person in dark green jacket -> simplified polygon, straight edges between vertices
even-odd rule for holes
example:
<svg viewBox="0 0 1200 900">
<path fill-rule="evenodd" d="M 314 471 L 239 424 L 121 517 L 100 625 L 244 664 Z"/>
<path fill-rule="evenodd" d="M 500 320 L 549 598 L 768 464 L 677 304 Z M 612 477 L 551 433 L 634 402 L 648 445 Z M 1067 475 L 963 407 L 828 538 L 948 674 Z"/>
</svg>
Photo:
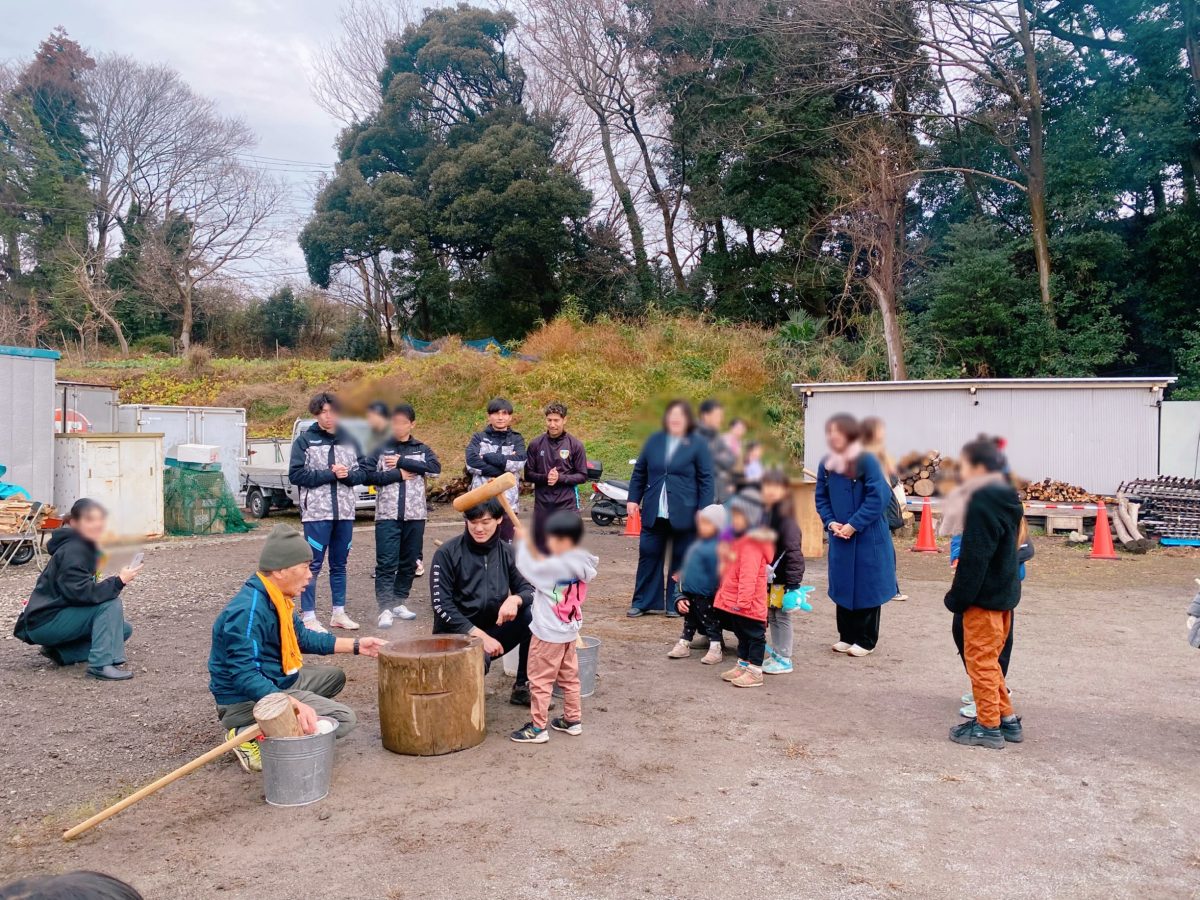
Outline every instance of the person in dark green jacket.
<svg viewBox="0 0 1200 900">
<path fill-rule="evenodd" d="M 1013 612 L 1021 597 L 1018 555 L 1023 507 L 1005 472 L 1005 456 L 994 440 L 983 437 L 963 447 L 960 462 L 961 484 L 943 504 L 943 528 L 950 533 L 962 532 L 961 550 L 952 585 L 943 602 L 950 612 L 962 615 L 963 657 L 972 686 L 977 717 L 951 729 L 949 738 L 956 743 L 1002 749 L 1007 742 L 1019 743 L 1023 738 L 1020 718 L 1014 712 L 999 660 L 1011 629 Z"/>
<path fill-rule="evenodd" d="M 260 557 L 258 570 L 218 615 L 213 627 L 209 660 L 210 686 L 219 719 L 228 737 L 254 723 L 253 704 L 271 693 L 282 692 L 289 696 L 304 732 L 314 733 L 319 716 L 337 720 L 336 737 L 344 737 L 356 726 L 356 717 L 352 709 L 333 700 L 345 686 L 345 673 L 335 666 L 305 666 L 302 654 L 359 653 L 374 657 L 387 642 L 377 637 L 341 638 L 305 628 L 293 605 L 311 579 L 312 550 L 301 532 L 280 524 L 271 531 Z M 237 747 L 238 760 L 248 772 L 262 769 L 257 743 L 252 740 Z"/>
<path fill-rule="evenodd" d="M 72 506 L 66 526 L 55 530 L 48 543 L 51 560 L 39 576 L 32 593 L 14 626 L 14 636 L 27 643 L 41 646 L 41 653 L 62 667 L 87 660 L 87 675 L 101 680 L 118 681 L 133 678 L 133 672 L 120 667 L 126 662 L 124 645 L 134 629 L 125 619 L 120 595 L 124 587 L 136 577 L 143 566 L 123 567 L 118 574 L 105 578 L 99 576 L 102 554 L 98 544 L 107 528 L 107 513 L 101 503 L 83 497 Z"/>
</svg>

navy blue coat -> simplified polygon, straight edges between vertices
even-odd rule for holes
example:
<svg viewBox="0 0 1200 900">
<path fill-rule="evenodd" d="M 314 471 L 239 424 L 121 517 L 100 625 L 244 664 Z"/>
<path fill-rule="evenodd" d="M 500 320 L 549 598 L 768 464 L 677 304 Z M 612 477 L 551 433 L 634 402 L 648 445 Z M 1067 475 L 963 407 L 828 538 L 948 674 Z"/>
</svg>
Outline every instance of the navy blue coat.
<svg viewBox="0 0 1200 900">
<path fill-rule="evenodd" d="M 651 525 L 658 515 L 660 493 L 665 482 L 667 488 L 669 520 L 675 530 L 688 530 L 694 528 L 695 515 L 698 509 L 715 502 L 715 488 L 712 459 L 706 442 L 700 434 L 694 432 L 684 437 L 669 461 L 666 459 L 667 437 L 666 431 L 659 431 L 649 437 L 636 461 L 630 483 L 628 500 L 642 505 L 644 525 Z"/>
<path fill-rule="evenodd" d="M 897 593 L 895 548 L 887 525 L 886 510 L 892 493 L 879 463 L 871 454 L 863 453 L 857 458 L 855 478 L 826 470 L 824 461 L 817 467 L 816 506 L 828 534 L 828 593 L 835 603 L 845 609 L 858 610 L 880 607 Z M 857 532 L 848 541 L 828 532 L 828 525 L 833 522 L 852 525 Z"/>
</svg>

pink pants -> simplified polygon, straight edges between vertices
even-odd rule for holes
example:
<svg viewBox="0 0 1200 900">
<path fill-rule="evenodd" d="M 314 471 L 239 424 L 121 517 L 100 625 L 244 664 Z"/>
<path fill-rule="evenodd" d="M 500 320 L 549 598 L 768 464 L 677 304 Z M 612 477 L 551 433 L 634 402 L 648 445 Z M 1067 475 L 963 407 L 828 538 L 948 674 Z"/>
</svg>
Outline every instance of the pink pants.
<svg viewBox="0 0 1200 900">
<path fill-rule="evenodd" d="M 564 697 L 564 714 L 567 721 L 581 722 L 581 702 L 578 659 L 574 640 L 564 643 L 551 643 L 532 636 L 528 657 L 528 677 L 531 696 L 531 717 L 534 726 L 540 729 L 546 728 L 552 689 L 556 681 L 562 690 Z"/>
</svg>

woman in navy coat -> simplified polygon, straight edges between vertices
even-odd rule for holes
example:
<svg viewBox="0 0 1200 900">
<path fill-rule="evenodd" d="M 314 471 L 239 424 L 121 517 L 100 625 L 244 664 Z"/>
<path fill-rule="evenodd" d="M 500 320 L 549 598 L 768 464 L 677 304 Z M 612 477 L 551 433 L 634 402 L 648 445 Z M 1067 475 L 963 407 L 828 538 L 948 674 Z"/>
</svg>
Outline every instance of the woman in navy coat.
<svg viewBox="0 0 1200 900">
<path fill-rule="evenodd" d="M 679 571 L 683 557 L 694 536 L 696 510 L 714 502 L 715 489 L 712 461 L 705 438 L 694 432 L 695 422 L 690 403 L 676 399 L 668 405 L 663 417 L 663 429 L 648 438 L 635 464 L 628 495 L 628 511 L 630 515 L 640 506 L 642 522 L 634 597 L 628 616 L 635 617 L 651 612 L 677 616 L 674 603 L 677 586 L 669 575 Z M 663 571 L 669 555 L 670 568 Z"/>
<path fill-rule="evenodd" d="M 879 462 L 871 454 L 862 452 L 860 425 L 852 416 L 839 414 L 826 422 L 826 439 L 830 452 L 817 468 L 816 506 L 829 537 L 828 570 L 828 593 L 837 607 L 838 642 L 831 647 L 835 651 L 857 657 L 866 656 L 874 650 L 878 640 L 881 607 L 897 593 L 895 549 L 887 526 L 886 513 L 891 491 Z"/>
</svg>

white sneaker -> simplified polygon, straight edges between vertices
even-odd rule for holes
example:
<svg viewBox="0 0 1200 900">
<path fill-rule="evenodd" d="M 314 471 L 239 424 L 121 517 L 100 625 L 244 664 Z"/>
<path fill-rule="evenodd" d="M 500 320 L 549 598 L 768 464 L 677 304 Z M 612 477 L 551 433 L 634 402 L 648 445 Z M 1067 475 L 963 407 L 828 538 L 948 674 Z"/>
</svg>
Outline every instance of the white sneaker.
<svg viewBox="0 0 1200 900">
<path fill-rule="evenodd" d="M 339 628 L 347 630 L 357 630 L 360 628 L 359 624 L 350 619 L 343 608 L 335 608 L 331 617 L 330 624 L 331 628 Z"/>
<path fill-rule="evenodd" d="M 423 561 L 418 560 L 416 564 L 414 575 L 416 577 L 421 577 L 425 575 L 425 570 L 423 565 Z"/>
<path fill-rule="evenodd" d="M 891 598 L 894 601 L 906 601 L 909 599 L 909 595 L 899 592 Z"/>
<path fill-rule="evenodd" d="M 403 604 L 391 608 L 397 618 L 404 620 L 411 620 L 417 617 L 416 613 L 410 610 Z"/>
<path fill-rule="evenodd" d="M 392 610 L 386 609 L 379 613 L 377 621 L 377 627 L 386 629 L 391 627 L 394 623 L 394 618 Z"/>
<path fill-rule="evenodd" d="M 840 653 L 846 653 L 850 651 L 852 645 L 842 641 L 838 641 L 832 645 L 832 651 Z"/>
<path fill-rule="evenodd" d="M 964 718 L 972 719 L 977 717 L 977 708 L 975 703 L 972 701 L 960 708 L 959 715 Z"/>
<path fill-rule="evenodd" d="M 873 652 L 873 649 L 869 650 L 862 647 L 854 643 L 846 652 L 851 656 L 856 657 L 865 657 L 869 655 Z"/>
<path fill-rule="evenodd" d="M 969 691 L 964 693 L 959 701 L 965 705 L 974 703 L 973 692 Z"/>
<path fill-rule="evenodd" d="M 302 620 L 305 628 L 316 633 L 323 634 L 329 633 L 327 629 L 315 617 Z"/>
</svg>

